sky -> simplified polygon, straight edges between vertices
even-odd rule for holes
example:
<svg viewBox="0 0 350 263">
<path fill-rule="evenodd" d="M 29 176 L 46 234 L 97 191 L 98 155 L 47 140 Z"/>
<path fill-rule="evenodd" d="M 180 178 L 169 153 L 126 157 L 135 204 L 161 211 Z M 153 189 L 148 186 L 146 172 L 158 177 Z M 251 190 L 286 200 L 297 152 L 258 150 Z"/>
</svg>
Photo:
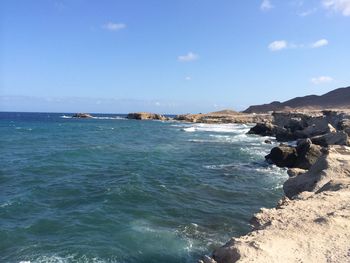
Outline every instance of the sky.
<svg viewBox="0 0 350 263">
<path fill-rule="evenodd" d="M 313 94 L 322 94 L 337 88 L 350 85 L 350 0 L 131 0 L 1 0 L 0 5 L 0 111 L 67 112 L 81 112 L 124 113 L 138 111 L 147 111 L 172 114 L 183 113 L 209 112 L 226 108 L 242 110 L 251 105 L 271 102 L 276 100 L 283 101 L 298 96 Z"/>
</svg>

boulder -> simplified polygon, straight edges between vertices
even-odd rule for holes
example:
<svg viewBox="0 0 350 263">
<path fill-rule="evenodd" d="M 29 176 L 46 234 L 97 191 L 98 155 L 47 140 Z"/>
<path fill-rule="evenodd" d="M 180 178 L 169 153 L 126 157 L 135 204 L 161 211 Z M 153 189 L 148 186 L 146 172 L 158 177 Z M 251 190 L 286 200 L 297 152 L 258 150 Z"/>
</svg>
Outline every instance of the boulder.
<svg viewBox="0 0 350 263">
<path fill-rule="evenodd" d="M 204 256 L 201 261 L 200 259 L 198 262 L 199 263 L 217 263 L 217 261 L 216 261 L 212 258 L 208 256 Z"/>
<path fill-rule="evenodd" d="M 272 144 L 272 141 L 267 139 L 263 142 L 267 144 Z"/>
<path fill-rule="evenodd" d="M 236 242 L 237 241 L 233 238 L 223 246 L 216 249 L 213 254 L 213 258 L 216 262 L 221 263 L 232 263 L 237 262 L 240 258 L 241 257 L 237 249 L 232 249 Z"/>
<path fill-rule="evenodd" d="M 271 151 L 265 158 L 269 163 L 273 163 L 279 167 L 286 167 L 290 168 L 295 167 L 295 164 L 297 160 L 297 153 L 296 148 L 288 146 L 277 146 L 279 147 L 274 147 Z"/>
<path fill-rule="evenodd" d="M 293 133 L 289 130 L 285 128 L 277 127 L 276 126 L 275 132 L 276 140 L 279 141 L 285 142 L 290 141 L 297 140 L 295 139 L 302 138 L 297 133 Z"/>
<path fill-rule="evenodd" d="M 349 119 L 349 114 L 343 111 L 325 110 L 321 112 L 323 113 L 323 114 L 327 120 L 332 126 L 337 128 L 338 130 L 340 123 L 341 125 L 342 120 L 347 119 Z"/>
<path fill-rule="evenodd" d="M 291 177 L 299 175 L 307 172 L 307 170 L 298 168 L 290 168 L 289 170 L 288 168 L 287 174 Z"/>
<path fill-rule="evenodd" d="M 322 147 L 318 145 L 312 144 L 312 141 L 309 139 L 301 139 L 303 140 L 299 140 L 296 148 L 297 154 L 297 160 L 295 164 L 295 167 L 303 169 L 309 169 L 317 160 L 322 154 L 321 149 L 322 151 Z"/>
<path fill-rule="evenodd" d="M 344 119 L 340 121 L 338 125 L 339 130 L 341 130 L 347 133 L 349 137 L 350 135 L 350 119 Z"/>
<path fill-rule="evenodd" d="M 135 113 L 129 113 L 127 116 L 128 119 L 145 120 L 168 120 L 168 118 L 162 115 L 158 114 L 143 112 L 139 112 Z"/>
<path fill-rule="evenodd" d="M 274 120 L 273 124 L 277 125 L 277 126 L 286 128 L 291 130 L 292 131 L 300 130 L 308 126 L 307 122 L 312 116 L 308 114 L 293 112 L 274 112 L 273 114 Z"/>
<path fill-rule="evenodd" d="M 262 136 L 275 136 L 276 128 L 276 126 L 269 122 L 265 122 L 267 123 L 258 123 L 253 127 L 249 130 L 248 134 L 254 134 Z"/>
<path fill-rule="evenodd" d="M 329 123 L 328 122 L 327 118 L 326 118 L 322 116 L 320 117 L 314 117 L 309 119 L 307 123 L 308 126 L 299 132 L 300 136 L 305 138 L 314 136 L 323 135 L 332 132 L 336 132 L 335 128 Z"/>
<path fill-rule="evenodd" d="M 71 116 L 74 118 L 93 118 L 93 116 L 89 114 L 85 113 L 76 113 Z"/>
<path fill-rule="evenodd" d="M 344 131 L 337 131 L 339 132 L 325 134 L 325 135 L 316 136 L 311 138 L 312 143 L 326 147 L 330 145 L 350 145 L 349 137 L 347 133 Z"/>
</svg>

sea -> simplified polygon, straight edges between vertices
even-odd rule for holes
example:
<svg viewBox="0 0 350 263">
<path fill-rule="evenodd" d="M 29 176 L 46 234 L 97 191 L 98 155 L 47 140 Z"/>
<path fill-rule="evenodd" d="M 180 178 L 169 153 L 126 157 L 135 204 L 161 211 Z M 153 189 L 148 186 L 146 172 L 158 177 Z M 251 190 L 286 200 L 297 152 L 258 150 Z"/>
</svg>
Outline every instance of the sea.
<svg viewBox="0 0 350 263">
<path fill-rule="evenodd" d="M 269 138 L 246 134 L 252 125 L 228 124 L 199 124 L 170 121 L 148 121 L 128 120 L 121 114 L 95 114 L 93 119 L 71 118 L 69 113 L 30 113 L 0 112 L 0 262 L 23 263 L 46 262 L 50 263 L 73 262 L 163 263 L 196 262 L 203 255 L 208 254 L 232 238 L 250 231 L 249 219 L 262 207 L 274 207 L 282 195 L 282 185 L 287 177 L 286 170 L 267 164 L 263 159 L 274 145 L 264 143 Z"/>
</svg>

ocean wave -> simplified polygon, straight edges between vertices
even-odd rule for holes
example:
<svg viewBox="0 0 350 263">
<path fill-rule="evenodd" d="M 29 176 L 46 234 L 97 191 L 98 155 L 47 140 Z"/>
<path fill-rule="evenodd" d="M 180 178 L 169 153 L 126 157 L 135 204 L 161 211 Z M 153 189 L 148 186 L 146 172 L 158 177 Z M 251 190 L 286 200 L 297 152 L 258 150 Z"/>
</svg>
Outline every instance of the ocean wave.
<svg viewBox="0 0 350 263">
<path fill-rule="evenodd" d="M 92 119 L 109 120 L 127 120 L 126 118 L 118 116 L 114 116 L 116 117 L 92 117 Z"/>
<path fill-rule="evenodd" d="M 249 131 L 249 127 L 247 125 L 235 124 L 204 124 L 200 123 L 202 124 L 196 124 L 189 126 L 191 127 L 186 127 L 182 128 L 183 131 L 190 132 L 196 132 L 194 131 L 203 132 L 207 132 L 226 133 L 245 133 Z"/>
<path fill-rule="evenodd" d="M 78 256 L 74 254 L 72 255 L 68 255 L 64 257 L 55 255 L 51 255 L 31 256 L 29 260 L 22 260 L 18 262 L 21 263 L 71 263 L 75 262 L 80 263 L 106 263 L 104 262 L 116 263 L 121 262 L 116 259 L 110 259 L 106 260 L 96 257 L 89 257 L 84 255 L 82 256 Z"/>
<path fill-rule="evenodd" d="M 251 170 L 252 171 L 262 171 L 263 167 L 261 167 L 265 164 L 258 162 L 254 162 L 250 163 L 240 163 L 222 164 L 205 165 L 203 166 L 205 169 L 214 170 L 236 170 L 243 171 L 241 170 L 247 171 Z"/>
<path fill-rule="evenodd" d="M 242 147 L 241 146 L 240 151 L 247 154 L 251 156 L 255 156 L 261 158 L 262 160 L 266 159 L 264 157 L 269 153 L 270 149 L 270 148 L 263 147 L 263 143 L 265 142 L 262 142 L 261 145 L 249 145 L 249 147 Z"/>
<path fill-rule="evenodd" d="M 287 172 L 285 168 L 280 168 L 274 165 L 268 165 L 267 163 L 261 162 L 253 162 L 251 163 L 240 163 L 222 164 L 204 165 L 203 167 L 207 169 L 214 170 L 229 170 L 227 169 L 234 170 L 243 170 L 245 171 L 249 170 L 262 173 L 278 175 L 283 175 Z"/>
<path fill-rule="evenodd" d="M 126 120 L 126 118 L 118 116 L 110 117 L 102 116 L 100 117 L 93 117 L 89 119 L 107 120 Z M 72 119 L 75 117 L 71 116 L 63 115 L 61 116 L 60 117 L 60 118 L 67 119 Z"/>
<path fill-rule="evenodd" d="M 15 127 L 16 130 L 31 131 L 34 129 L 30 128 L 18 127 Z"/>
<path fill-rule="evenodd" d="M 183 128 L 182 130 L 186 132 L 194 132 L 198 130 L 194 127 L 189 127 L 187 128 Z"/>
<path fill-rule="evenodd" d="M 235 134 L 226 135 L 216 134 L 211 134 L 210 133 L 209 138 L 201 139 L 191 139 L 187 140 L 190 142 L 199 143 L 224 143 L 237 144 L 241 145 L 245 143 L 246 147 L 242 148 L 244 151 L 253 153 L 254 152 L 258 149 L 258 150 L 262 150 L 263 154 L 267 155 L 265 147 L 267 145 L 264 141 L 267 139 L 272 140 L 272 146 L 273 144 L 273 139 L 269 137 L 256 137 L 243 133 L 237 133 Z M 196 130 L 188 130 L 193 132 Z"/>
</svg>

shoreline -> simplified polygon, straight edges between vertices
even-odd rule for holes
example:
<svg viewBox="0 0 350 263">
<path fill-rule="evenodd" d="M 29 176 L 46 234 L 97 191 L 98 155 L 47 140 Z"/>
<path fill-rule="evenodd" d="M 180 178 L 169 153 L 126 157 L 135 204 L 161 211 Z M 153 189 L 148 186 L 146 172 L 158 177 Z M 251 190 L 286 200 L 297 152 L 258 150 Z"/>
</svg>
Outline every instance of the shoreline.
<svg viewBox="0 0 350 263">
<path fill-rule="evenodd" d="M 299 119 L 295 119 L 295 113 L 284 113 L 275 115 L 272 123 L 266 122 L 259 124 L 266 129 L 257 129 L 250 133 L 273 136 L 278 139 L 278 133 L 290 132 L 279 129 L 287 127 L 291 122 L 294 126 L 299 120 L 299 124 L 307 119 L 308 125 L 301 130 L 296 130 L 287 136 L 301 137 L 298 142 L 311 142 L 305 155 L 309 161 L 307 169 L 297 168 L 299 161 L 294 161 L 294 166 L 288 170 L 289 177 L 283 187 L 285 194 L 275 207 L 270 209 L 262 208 L 253 217 L 250 222 L 253 229 L 245 235 L 231 238 L 225 245 L 214 250 L 211 256 L 204 256 L 198 263 L 268 262 L 349 262 L 350 258 L 350 201 L 350 149 L 349 145 L 350 119 L 348 113 L 340 112 L 319 112 L 315 115 L 309 115 L 305 113 L 297 113 Z M 317 156 L 310 156 L 312 142 L 316 136 L 323 138 L 326 143 L 320 150 Z M 346 140 L 331 140 L 340 133 L 346 134 Z M 298 148 L 284 145 L 279 148 L 284 147 L 289 150 Z M 310 132 L 314 132 L 304 136 L 303 132 Z M 282 163 L 281 167 L 287 167 L 286 163 Z"/>
</svg>

